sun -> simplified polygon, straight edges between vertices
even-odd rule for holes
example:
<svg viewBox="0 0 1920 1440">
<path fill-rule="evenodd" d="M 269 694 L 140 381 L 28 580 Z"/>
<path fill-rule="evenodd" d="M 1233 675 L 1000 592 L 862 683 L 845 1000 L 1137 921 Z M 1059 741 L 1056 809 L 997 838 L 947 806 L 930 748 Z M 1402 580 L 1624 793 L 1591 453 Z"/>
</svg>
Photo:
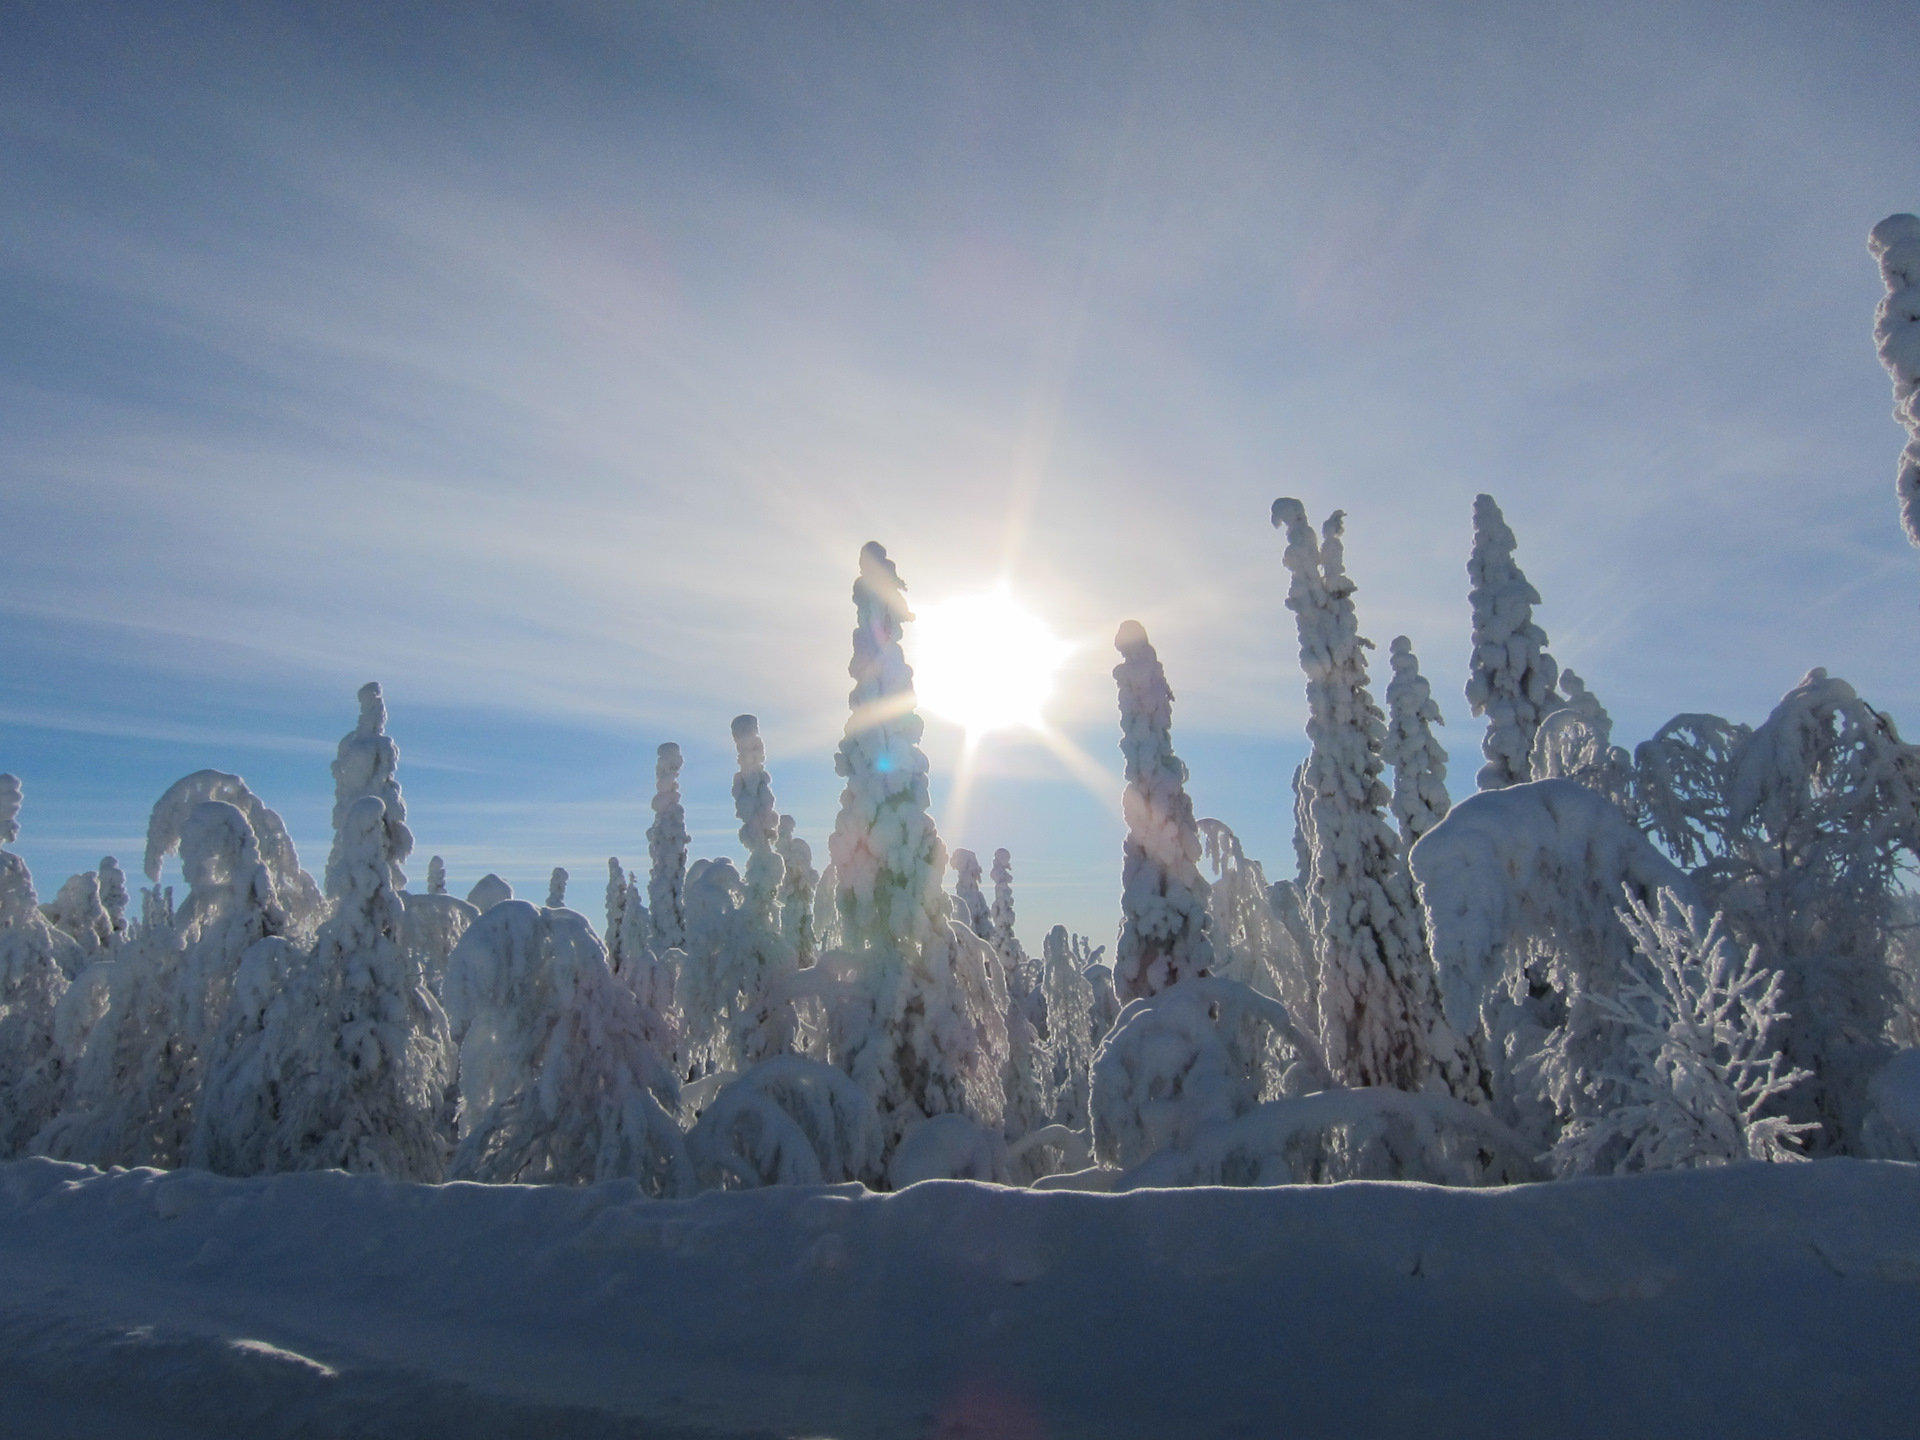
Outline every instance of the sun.
<svg viewBox="0 0 1920 1440">
<path fill-rule="evenodd" d="M 954 598 L 916 608 L 916 621 L 907 629 L 917 698 L 922 708 L 966 728 L 970 737 L 1011 726 L 1040 726 L 1058 666 L 1073 647 L 1055 637 L 1040 619 L 1014 601 L 1004 585 L 984 594 Z"/>
</svg>

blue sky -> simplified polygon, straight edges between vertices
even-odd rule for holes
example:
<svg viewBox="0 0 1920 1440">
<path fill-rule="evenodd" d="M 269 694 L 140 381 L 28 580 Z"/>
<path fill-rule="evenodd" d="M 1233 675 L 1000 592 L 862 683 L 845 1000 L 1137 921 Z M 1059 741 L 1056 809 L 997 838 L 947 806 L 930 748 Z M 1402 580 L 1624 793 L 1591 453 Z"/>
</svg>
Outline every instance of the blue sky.
<svg viewBox="0 0 1920 1440">
<path fill-rule="evenodd" d="M 608 853 L 641 856 L 655 744 L 681 742 L 697 853 L 732 853 L 730 716 L 760 714 L 777 795 L 825 857 L 859 544 L 881 539 L 919 601 L 1010 584 L 1078 648 L 1053 715 L 1114 782 L 1103 796 L 1033 744 L 994 744 L 954 844 L 1013 849 L 1028 946 L 1055 920 L 1107 939 L 1116 916 L 1120 835 L 1110 639 L 1120 619 L 1142 620 L 1167 664 L 1198 811 L 1228 820 L 1276 874 L 1291 866 L 1287 777 L 1303 753 L 1303 700 L 1270 500 L 1297 494 L 1316 519 L 1343 507 L 1363 633 L 1412 636 L 1447 717 L 1456 798 L 1477 769 L 1478 725 L 1465 714 L 1465 561 L 1472 495 L 1490 490 L 1515 528 L 1555 655 L 1587 678 L 1631 746 L 1678 710 L 1756 720 L 1812 665 L 1826 665 L 1915 729 L 1920 695 L 1907 654 L 1920 562 L 1900 539 L 1890 487 L 1901 440 L 1870 334 L 1880 283 L 1863 241 L 1882 215 L 1920 207 L 1911 111 L 1918 33 L 1897 5 L 728 5 L 10 6 L 0 16 L 0 761 L 26 783 L 20 844 L 44 895 L 106 851 L 137 859 L 147 808 L 174 777 L 205 765 L 240 772 L 286 817 L 311 866 L 325 856 L 330 754 L 368 677 L 386 686 L 414 831 L 462 889 L 489 868 L 532 890 L 564 863 L 591 913 Z M 959 735 L 935 724 L 928 737 L 944 813 Z"/>
</svg>

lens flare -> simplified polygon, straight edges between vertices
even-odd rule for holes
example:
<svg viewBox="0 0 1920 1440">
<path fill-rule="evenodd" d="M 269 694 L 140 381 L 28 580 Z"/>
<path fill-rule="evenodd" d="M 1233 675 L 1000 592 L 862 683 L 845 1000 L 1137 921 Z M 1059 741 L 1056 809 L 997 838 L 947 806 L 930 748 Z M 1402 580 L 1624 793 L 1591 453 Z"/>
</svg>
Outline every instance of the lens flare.
<svg viewBox="0 0 1920 1440">
<path fill-rule="evenodd" d="M 1014 726 L 1038 727 L 1052 690 L 1055 672 L 1072 647 L 1055 637 L 1038 618 L 1014 601 L 1004 586 L 982 595 L 955 598 L 919 608 L 906 633 L 919 704 L 927 711 L 964 726 L 970 736 Z"/>
</svg>

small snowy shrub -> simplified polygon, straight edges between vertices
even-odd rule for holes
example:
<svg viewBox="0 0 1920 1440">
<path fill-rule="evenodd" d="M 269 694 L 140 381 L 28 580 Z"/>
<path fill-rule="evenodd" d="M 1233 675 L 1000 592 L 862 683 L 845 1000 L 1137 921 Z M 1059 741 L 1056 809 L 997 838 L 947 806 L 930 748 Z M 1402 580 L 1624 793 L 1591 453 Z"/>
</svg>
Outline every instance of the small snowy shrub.
<svg viewBox="0 0 1920 1440">
<path fill-rule="evenodd" d="M 861 1181 L 876 1185 L 882 1172 L 883 1134 L 870 1096 L 839 1069 L 801 1056 L 785 1055 L 763 1061 L 722 1087 L 701 1114 L 687 1141 L 702 1185 L 719 1188 L 753 1188 L 775 1184 L 813 1184 Z"/>
<path fill-rule="evenodd" d="M 586 1184 L 618 1177 L 634 1178 L 653 1196 L 683 1195 L 694 1181 L 676 1116 L 679 1101 L 678 1082 L 654 1046 L 662 1026 L 614 976 L 591 926 L 574 912 L 507 900 L 487 911 L 463 936 L 449 964 L 446 986 L 449 1018 L 459 1041 L 460 1138 L 450 1171 L 454 1178 L 510 1183 Z"/>
<path fill-rule="evenodd" d="M 1613 993 L 1591 995 L 1590 1003 L 1618 1027 L 1622 1048 L 1609 1063 L 1588 1074 L 1576 1071 L 1563 1044 L 1548 1047 L 1542 1069 L 1561 1072 L 1560 1085 L 1583 1087 L 1605 1106 L 1601 1113 L 1572 1118 L 1551 1153 L 1562 1174 L 1708 1167 L 1740 1160 L 1800 1160 L 1798 1136 L 1815 1126 L 1762 1113 L 1811 1072 L 1789 1067 L 1772 1032 L 1782 1019 L 1780 974 L 1762 967 L 1757 949 L 1742 953 L 1729 941 L 1719 917 L 1703 924 L 1702 913 L 1663 888 L 1652 904 L 1630 894 L 1621 918 L 1638 951 L 1630 978 Z"/>
<path fill-rule="evenodd" d="M 1207 1125 L 1236 1118 L 1267 1099 L 1327 1088 L 1329 1081 L 1315 1042 L 1295 1028 L 1283 1004 L 1234 982 L 1212 977 L 1194 977 L 1148 998 L 1129 1002 L 1093 1059 L 1091 1112 L 1094 1153 L 1105 1166 L 1127 1168 L 1166 1147 L 1183 1148 Z"/>
</svg>

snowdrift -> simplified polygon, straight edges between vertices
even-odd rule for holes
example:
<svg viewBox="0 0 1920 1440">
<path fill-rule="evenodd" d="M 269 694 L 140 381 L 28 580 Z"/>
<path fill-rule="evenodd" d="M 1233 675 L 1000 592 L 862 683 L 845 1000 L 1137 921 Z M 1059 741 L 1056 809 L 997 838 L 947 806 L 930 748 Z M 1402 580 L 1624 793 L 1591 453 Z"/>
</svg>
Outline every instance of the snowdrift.
<svg viewBox="0 0 1920 1440">
<path fill-rule="evenodd" d="M 34 1159 L 0 1166 L 0 1428 L 19 1435 L 498 1436 L 1172 1437 L 1177 1436 L 1864 1436 L 1910 1434 L 1920 1406 L 1920 1166 L 1839 1160 L 1472 1191 L 1383 1183 L 1090 1195 L 931 1181 L 888 1196 L 850 1186 L 782 1187 L 659 1203 L 625 1180 L 583 1188 L 405 1184 L 329 1171 L 236 1181 L 196 1171 L 108 1171 Z"/>
</svg>

